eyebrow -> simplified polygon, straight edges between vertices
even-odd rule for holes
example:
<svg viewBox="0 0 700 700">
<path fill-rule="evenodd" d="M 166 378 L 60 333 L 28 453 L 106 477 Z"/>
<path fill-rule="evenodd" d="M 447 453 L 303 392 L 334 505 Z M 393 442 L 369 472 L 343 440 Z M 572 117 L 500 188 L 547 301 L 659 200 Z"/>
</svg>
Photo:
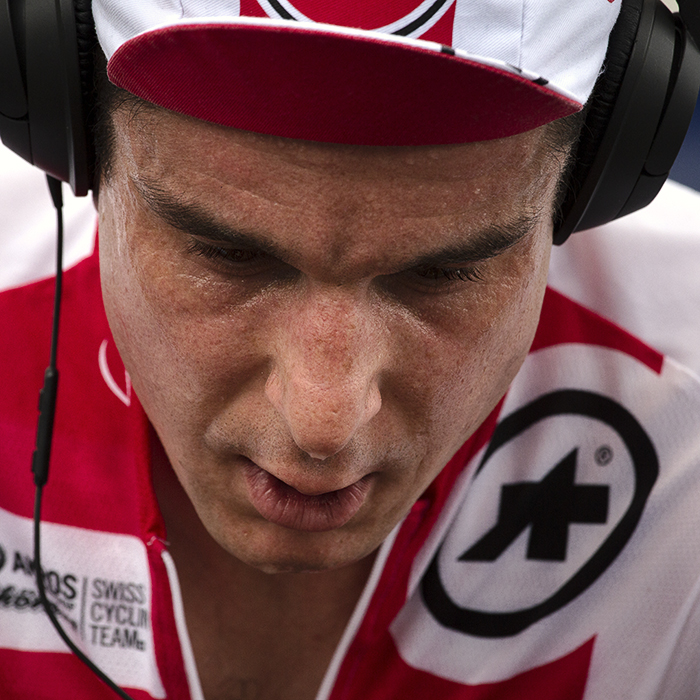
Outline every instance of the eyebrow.
<svg viewBox="0 0 700 700">
<path fill-rule="evenodd" d="M 536 214 L 523 214 L 508 222 L 490 225 L 475 234 L 471 234 L 468 240 L 419 257 L 411 262 L 410 267 L 418 268 L 447 266 L 463 263 L 472 263 L 483 262 L 491 258 L 496 257 L 514 246 L 534 230 L 540 219 Z"/>
<path fill-rule="evenodd" d="M 219 220 L 210 212 L 196 203 L 188 202 L 182 198 L 163 189 L 158 183 L 142 178 L 132 178 L 132 182 L 148 207 L 158 217 L 176 229 L 195 237 L 205 238 L 209 241 L 247 250 L 254 249 L 282 260 L 286 259 L 287 255 L 284 250 L 257 232 L 243 231 Z M 481 262 L 500 255 L 530 234 L 539 222 L 540 216 L 531 212 L 520 215 L 508 222 L 490 225 L 474 234 L 470 234 L 467 241 L 430 252 L 406 262 L 404 269 L 434 267 Z"/>
<path fill-rule="evenodd" d="M 132 182 L 146 204 L 154 214 L 174 228 L 194 237 L 205 238 L 209 241 L 245 249 L 255 249 L 283 260 L 284 251 L 263 236 L 253 232 L 241 230 L 216 219 L 216 217 L 198 204 L 186 201 L 182 198 L 168 192 L 155 182 L 141 178 L 137 179 L 132 177 Z"/>
</svg>

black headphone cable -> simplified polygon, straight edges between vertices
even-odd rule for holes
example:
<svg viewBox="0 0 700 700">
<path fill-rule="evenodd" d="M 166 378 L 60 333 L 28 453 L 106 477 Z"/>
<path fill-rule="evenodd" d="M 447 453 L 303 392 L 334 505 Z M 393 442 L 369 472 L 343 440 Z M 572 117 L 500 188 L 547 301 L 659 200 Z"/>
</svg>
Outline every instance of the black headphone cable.
<svg viewBox="0 0 700 700">
<path fill-rule="evenodd" d="M 48 475 L 58 383 L 58 371 L 56 366 L 62 283 L 63 219 L 61 182 L 47 174 L 48 186 L 57 212 L 56 275 L 50 356 L 49 365 L 45 371 L 43 387 L 40 392 L 36 446 L 32 461 L 32 471 L 34 475 L 35 497 L 33 525 L 34 541 L 34 557 L 36 581 L 40 602 L 57 632 L 74 654 L 95 674 L 108 686 L 124 700 L 134 700 L 92 662 L 75 644 L 68 636 L 56 617 L 53 604 L 47 600 L 40 557 L 40 533 L 42 494 Z"/>
</svg>

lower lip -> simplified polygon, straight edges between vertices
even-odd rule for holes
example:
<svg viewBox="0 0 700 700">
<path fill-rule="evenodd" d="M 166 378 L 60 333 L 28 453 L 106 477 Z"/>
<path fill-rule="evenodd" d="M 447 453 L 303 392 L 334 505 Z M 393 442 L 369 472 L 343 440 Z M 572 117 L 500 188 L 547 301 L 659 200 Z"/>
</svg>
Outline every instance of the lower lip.
<svg viewBox="0 0 700 700">
<path fill-rule="evenodd" d="M 356 514 L 365 501 L 369 491 L 369 478 L 366 477 L 351 485 L 339 490 L 317 495 L 305 495 L 252 463 L 245 474 L 249 498 L 252 504 L 261 516 L 270 522 L 287 528 L 304 531 L 317 532 L 332 530 L 343 526 Z"/>
</svg>

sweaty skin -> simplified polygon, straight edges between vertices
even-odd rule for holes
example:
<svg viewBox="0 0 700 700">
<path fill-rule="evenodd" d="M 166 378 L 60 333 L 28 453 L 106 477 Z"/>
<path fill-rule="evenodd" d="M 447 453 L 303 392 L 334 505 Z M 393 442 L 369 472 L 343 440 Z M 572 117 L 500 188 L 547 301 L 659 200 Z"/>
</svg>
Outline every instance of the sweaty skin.
<svg viewBox="0 0 700 700">
<path fill-rule="evenodd" d="M 222 697 L 249 682 L 263 689 L 254 697 L 274 697 L 275 690 L 263 687 L 271 658 L 285 698 L 312 697 L 371 567 L 372 555 L 453 454 L 494 408 L 523 362 L 536 328 L 545 286 L 552 234 L 550 214 L 562 158 L 546 151 L 544 128 L 502 140 L 453 146 L 396 148 L 352 147 L 292 141 L 236 131 L 153 108 L 133 114 L 124 107 L 115 113 L 116 151 L 111 175 L 99 188 L 100 257 L 105 305 L 114 337 L 136 391 L 164 449 L 156 484 L 182 582 L 188 621 L 207 697 Z M 288 631 L 303 658 L 289 654 L 290 638 L 285 636 L 285 660 L 251 651 L 263 638 L 240 642 L 240 621 L 255 612 L 254 632 L 275 624 L 277 638 Z M 244 591 L 242 601 L 213 608 L 194 592 L 207 586 L 211 598 L 225 582 Z M 197 558 L 216 573 L 216 585 L 198 580 Z M 281 597 L 300 619 L 288 619 L 268 603 Z M 219 645 L 208 667 L 203 648 Z M 211 624 L 218 624 L 218 642 L 211 642 Z"/>
</svg>

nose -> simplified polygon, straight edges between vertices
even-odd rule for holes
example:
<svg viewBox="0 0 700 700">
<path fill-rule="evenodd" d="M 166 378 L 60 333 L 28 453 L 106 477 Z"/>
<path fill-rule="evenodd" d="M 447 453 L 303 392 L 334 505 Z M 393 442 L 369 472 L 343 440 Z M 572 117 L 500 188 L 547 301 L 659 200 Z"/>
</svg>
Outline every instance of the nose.
<svg viewBox="0 0 700 700">
<path fill-rule="evenodd" d="M 325 459 L 339 452 L 352 440 L 353 436 L 376 415 L 382 405 L 378 379 L 384 350 L 380 325 L 365 304 L 355 299 L 328 295 L 310 294 L 301 303 L 288 310 L 278 330 L 275 356 L 265 389 L 267 397 L 282 417 L 298 447 L 315 459 Z"/>
</svg>

